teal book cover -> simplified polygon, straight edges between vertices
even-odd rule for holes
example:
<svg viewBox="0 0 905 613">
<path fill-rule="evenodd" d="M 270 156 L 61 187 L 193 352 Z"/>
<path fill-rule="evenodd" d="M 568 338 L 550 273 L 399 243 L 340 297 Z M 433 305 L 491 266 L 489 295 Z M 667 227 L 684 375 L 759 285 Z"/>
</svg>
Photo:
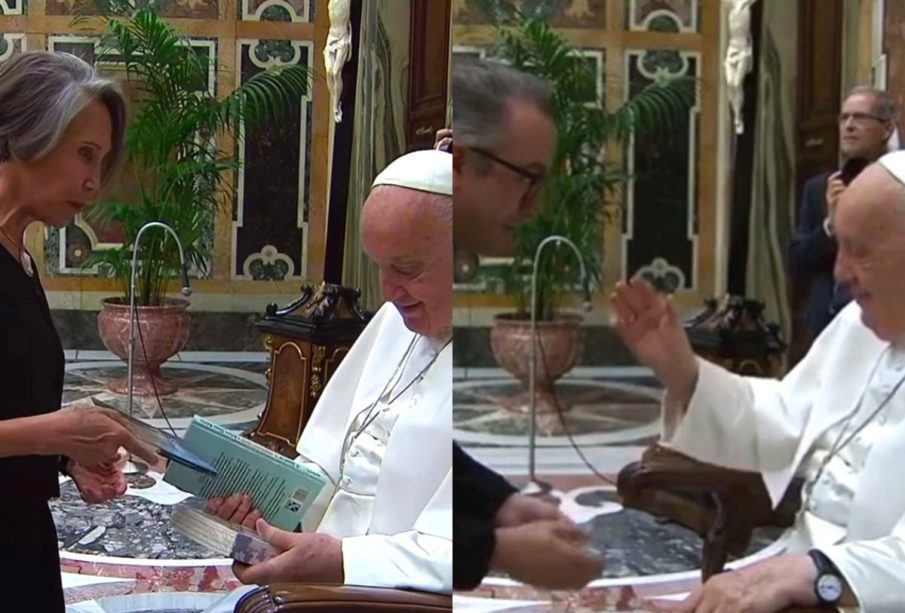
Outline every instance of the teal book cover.
<svg viewBox="0 0 905 613">
<path fill-rule="evenodd" d="M 186 432 L 183 442 L 184 446 L 214 466 L 219 473 L 214 477 L 171 462 L 164 477 L 165 481 L 182 490 L 207 499 L 241 493 L 247 494 L 267 522 L 276 527 L 291 531 L 297 527 L 326 482 L 323 475 L 259 445 L 202 417 L 195 416 Z"/>
</svg>

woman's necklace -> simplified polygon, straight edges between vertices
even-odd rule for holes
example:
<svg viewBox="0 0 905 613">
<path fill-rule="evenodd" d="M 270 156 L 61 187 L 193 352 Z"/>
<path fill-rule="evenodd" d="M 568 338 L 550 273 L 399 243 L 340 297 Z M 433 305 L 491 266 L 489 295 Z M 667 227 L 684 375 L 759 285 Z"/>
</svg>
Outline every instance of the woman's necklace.
<svg viewBox="0 0 905 613">
<path fill-rule="evenodd" d="M 0 228 L 0 232 L 11 245 L 17 250 L 20 263 L 24 270 L 28 276 L 33 276 L 34 272 L 30 256 L 25 252 L 23 241 L 18 242 L 13 239 L 1 225 Z"/>
</svg>

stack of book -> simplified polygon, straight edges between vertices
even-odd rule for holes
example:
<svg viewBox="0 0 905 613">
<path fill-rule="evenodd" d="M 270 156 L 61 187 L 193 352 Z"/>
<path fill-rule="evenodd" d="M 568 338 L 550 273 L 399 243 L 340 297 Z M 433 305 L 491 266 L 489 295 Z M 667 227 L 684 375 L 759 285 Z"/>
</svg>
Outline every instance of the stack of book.
<svg viewBox="0 0 905 613">
<path fill-rule="evenodd" d="M 171 522 L 178 531 L 218 555 L 226 556 L 247 564 L 259 563 L 279 554 L 253 530 L 212 515 L 203 508 L 204 501 L 217 497 L 225 498 L 237 494 L 248 494 L 253 506 L 270 525 L 289 531 L 294 531 L 326 483 L 326 477 L 320 472 L 294 462 L 206 419 L 195 416 L 179 444 L 198 459 L 195 463 L 177 460 L 170 463 L 163 479 L 178 488 L 201 498 L 187 501 L 176 506 L 171 515 Z M 199 470 L 198 465 L 209 464 L 210 470 Z"/>
<path fill-rule="evenodd" d="M 299 526 L 302 518 L 326 483 L 326 477 L 320 472 L 296 463 L 289 459 L 204 418 L 195 415 L 181 443 L 203 460 L 211 464 L 216 471 L 215 475 L 199 471 L 184 464 L 174 462 L 170 464 L 164 476 L 165 481 L 182 490 L 207 499 L 218 497 L 226 498 L 234 494 L 247 494 L 255 507 L 269 524 L 284 530 L 293 531 Z"/>
<path fill-rule="evenodd" d="M 170 518 L 172 524 L 180 533 L 217 555 L 230 558 L 249 565 L 263 562 L 281 553 L 265 541 L 254 531 L 237 524 L 232 523 L 210 514 L 185 501 L 175 506 Z"/>
</svg>

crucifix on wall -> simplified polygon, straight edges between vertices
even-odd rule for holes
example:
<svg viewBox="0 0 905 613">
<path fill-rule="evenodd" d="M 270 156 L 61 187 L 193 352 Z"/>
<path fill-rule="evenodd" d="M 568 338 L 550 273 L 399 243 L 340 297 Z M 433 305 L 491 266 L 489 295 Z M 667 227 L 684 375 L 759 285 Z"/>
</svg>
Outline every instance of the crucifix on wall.
<svg viewBox="0 0 905 613">
<path fill-rule="evenodd" d="M 729 102 L 732 109 L 736 134 L 742 134 L 744 130 L 742 111 L 744 100 L 744 79 L 751 70 L 754 62 L 750 27 L 751 19 L 750 8 L 757 0 L 723 0 L 729 5 L 728 22 L 728 44 L 724 64 L 724 71 Z"/>
<path fill-rule="evenodd" d="M 324 58 L 327 75 L 327 83 L 331 96 L 331 101 L 335 123 L 342 122 L 342 110 L 341 105 L 343 84 L 342 77 L 342 69 L 351 56 L 352 45 L 351 16 L 351 0 L 329 0 L 328 7 L 330 26 L 324 50 Z"/>
</svg>

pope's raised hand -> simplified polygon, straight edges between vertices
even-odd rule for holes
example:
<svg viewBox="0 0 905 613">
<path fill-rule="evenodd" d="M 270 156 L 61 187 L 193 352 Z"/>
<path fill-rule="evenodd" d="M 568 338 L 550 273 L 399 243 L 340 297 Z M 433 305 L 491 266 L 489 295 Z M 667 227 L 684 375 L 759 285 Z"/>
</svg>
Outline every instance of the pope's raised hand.
<svg viewBox="0 0 905 613">
<path fill-rule="evenodd" d="M 628 282 L 618 282 L 610 298 L 615 315 L 614 324 L 616 331 L 638 360 L 650 368 L 676 399 L 687 400 L 693 390 L 697 376 L 697 362 L 672 298 L 658 293 L 645 280 L 638 279 Z"/>
</svg>

